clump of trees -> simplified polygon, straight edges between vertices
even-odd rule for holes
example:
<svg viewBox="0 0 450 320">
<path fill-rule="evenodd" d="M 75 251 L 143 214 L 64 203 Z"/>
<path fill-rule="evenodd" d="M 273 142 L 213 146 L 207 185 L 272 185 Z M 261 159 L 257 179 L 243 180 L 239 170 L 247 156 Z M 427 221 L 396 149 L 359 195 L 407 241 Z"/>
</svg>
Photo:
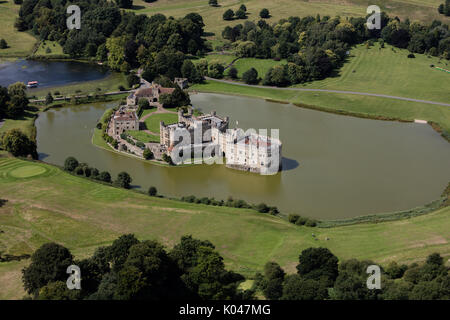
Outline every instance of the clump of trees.
<svg viewBox="0 0 450 320">
<path fill-rule="evenodd" d="M 317 220 L 304 217 L 301 216 L 296 214 L 289 214 L 288 219 L 289 222 L 294 224 L 297 225 L 304 225 L 309 227 L 313 227 L 317 226 L 318 222 Z"/>
<path fill-rule="evenodd" d="M 108 171 L 104 171 L 100 172 L 97 168 L 91 167 L 86 163 L 81 163 L 74 157 L 71 156 L 65 159 L 64 166 L 64 170 L 70 172 L 79 176 L 83 176 L 89 178 L 107 183 L 113 183 L 110 173 Z M 125 172 L 118 173 L 117 179 L 114 181 L 114 185 L 124 188 L 129 189 L 131 186 L 132 179 L 129 174 Z"/>
<path fill-rule="evenodd" d="M 28 107 L 29 101 L 27 97 L 25 84 L 21 82 L 17 82 L 8 86 L 7 88 L 0 86 L 0 119 L 3 118 L 17 119 L 18 117 L 22 116 Z"/>
<path fill-rule="evenodd" d="M 323 79 L 332 75 L 344 62 L 352 45 L 366 42 L 369 46 L 379 40 L 382 47 L 386 43 L 401 48 L 406 48 L 412 53 L 427 53 L 433 56 L 440 56 L 446 59 L 450 59 L 450 33 L 448 25 L 436 20 L 427 26 L 416 22 L 412 23 L 408 20 L 402 21 L 398 18 L 391 18 L 382 12 L 381 19 L 382 30 L 368 30 L 366 24 L 367 18 L 348 18 L 350 19 L 323 17 L 291 17 L 287 19 L 281 19 L 278 23 L 270 25 L 263 19 L 256 23 L 249 21 L 233 26 L 226 26 L 222 33 L 223 38 L 231 41 L 239 57 L 252 57 L 264 59 L 273 59 L 279 61 L 285 58 L 288 62 L 272 67 L 264 77 L 263 84 L 273 86 L 286 86 L 310 81 Z"/>
<path fill-rule="evenodd" d="M 181 67 L 187 55 L 201 55 L 208 49 L 203 38 L 204 25 L 202 17 L 195 13 L 191 13 L 180 19 L 168 18 L 161 14 L 151 16 L 141 15 L 126 11 L 121 11 L 120 8 L 129 8 L 133 5 L 131 0 L 118 0 L 114 2 L 102 0 L 84 0 L 82 4 L 83 10 L 83 27 L 79 30 L 68 30 L 66 24 L 66 7 L 77 1 L 60 2 L 24 0 L 20 8 L 15 25 L 19 31 L 30 31 L 42 40 L 57 41 L 63 48 L 64 53 L 74 57 L 84 57 L 103 62 L 116 71 L 127 72 L 134 68 L 140 67 L 147 71 L 147 75 L 154 74 L 153 78 L 161 74 L 165 75 L 172 79 L 176 77 L 181 77 Z"/>
<path fill-rule="evenodd" d="M 222 258 L 211 242 L 195 239 L 190 236 L 183 236 L 178 244 L 169 251 L 157 241 L 150 240 L 140 241 L 132 234 L 119 236 L 110 246 L 98 248 L 91 257 L 79 260 L 75 259 L 70 251 L 61 245 L 54 243 L 48 243 L 43 245 L 33 253 L 30 265 L 23 270 L 22 277 L 25 291 L 34 299 L 57 300 L 175 300 L 183 299 L 198 300 L 237 300 L 253 298 L 253 292 L 249 290 L 245 291 L 238 289 L 238 283 L 244 280 L 243 276 L 226 269 Z M 81 290 L 69 290 L 66 285 L 67 276 L 66 269 L 73 264 L 79 266 L 81 271 Z"/>
<path fill-rule="evenodd" d="M 450 0 L 446 0 L 445 3 L 440 4 L 438 8 L 438 12 L 441 14 L 444 14 L 446 16 L 450 16 Z"/>
<path fill-rule="evenodd" d="M 12 129 L 3 134 L 0 140 L 2 149 L 3 149 L 9 152 L 13 155 L 17 157 L 25 157 L 30 156 L 34 159 L 38 159 L 37 148 L 36 143 L 28 137 L 28 136 L 18 129 Z"/>
<path fill-rule="evenodd" d="M 191 101 L 188 93 L 182 90 L 180 87 L 176 86 L 175 90 L 170 94 L 162 94 L 160 97 L 160 103 L 164 105 L 164 107 L 174 108 L 179 107 L 187 106 L 191 104 Z"/>
<path fill-rule="evenodd" d="M 240 208 L 253 209 L 261 213 L 268 213 L 272 215 L 280 214 L 278 208 L 274 206 L 267 206 L 264 202 L 256 205 L 252 205 L 248 203 L 244 200 L 238 199 L 234 199 L 230 196 L 226 201 L 222 200 L 217 200 L 214 198 L 202 197 L 202 199 L 192 195 L 190 196 L 182 196 L 181 201 L 192 203 L 202 204 L 216 206 L 224 206 L 236 208 Z"/>
</svg>

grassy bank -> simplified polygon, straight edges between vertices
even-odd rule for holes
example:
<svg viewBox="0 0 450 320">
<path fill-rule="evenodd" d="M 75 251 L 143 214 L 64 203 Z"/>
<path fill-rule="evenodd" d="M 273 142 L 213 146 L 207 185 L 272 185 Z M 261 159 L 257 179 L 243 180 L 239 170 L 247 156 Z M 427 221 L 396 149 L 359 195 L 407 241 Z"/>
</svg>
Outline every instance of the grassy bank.
<svg viewBox="0 0 450 320">
<path fill-rule="evenodd" d="M 56 96 L 55 92 L 60 94 L 64 96 L 77 95 L 100 94 L 108 92 L 115 92 L 120 90 L 118 88 L 121 84 L 124 88 L 128 87 L 125 74 L 113 72 L 103 79 L 99 80 L 88 81 L 84 82 L 52 87 L 48 88 L 39 88 L 28 90 L 28 94 L 31 96 L 36 96 L 37 99 L 44 99 L 48 92 L 50 92 L 55 96 Z"/>
<path fill-rule="evenodd" d="M 355 258 L 372 259 L 384 264 L 391 260 L 402 262 L 422 261 L 429 253 L 437 251 L 446 256 L 450 254 L 450 207 L 426 215 L 404 220 L 382 223 L 362 224 L 325 229 L 296 226 L 279 218 L 251 210 L 209 206 L 151 197 L 138 193 L 100 184 L 68 174 L 55 167 L 42 163 L 2 158 L 0 162 L 0 195 L 9 201 L 0 210 L 0 243 L 0 251 L 11 254 L 31 253 L 42 244 L 49 241 L 55 241 L 68 247 L 78 257 L 85 257 L 97 247 L 109 243 L 122 233 L 134 233 L 141 239 L 158 239 L 170 248 L 184 234 L 190 234 L 198 238 L 211 240 L 223 256 L 228 267 L 249 276 L 261 269 L 265 262 L 274 259 L 290 272 L 294 271 L 299 252 L 309 246 L 326 246 L 341 259 Z M 7 272 L 18 271 L 9 265 L 0 264 L 0 279 Z M 1 293 L 5 298 L 5 292 L 12 292 L 9 287 L 18 287 L 17 281 L 13 281 L 0 289 Z"/>
<path fill-rule="evenodd" d="M 9 47 L 6 49 L 0 49 L 0 58 L 5 57 L 24 57 L 30 54 L 37 40 L 31 34 L 24 32 L 19 32 L 15 29 L 14 24 L 15 20 L 18 16 L 20 6 L 14 4 L 13 0 L 9 0 L 5 1 L 0 1 L 0 39 L 5 39 Z"/>
<path fill-rule="evenodd" d="M 203 92 L 219 93 L 248 96 L 253 97 L 293 103 L 312 108 L 316 108 L 323 111 L 347 114 L 347 113 L 368 118 L 382 118 L 398 119 L 409 121 L 416 119 L 422 119 L 439 123 L 445 131 L 450 131 L 450 109 L 444 106 L 432 105 L 422 103 L 389 99 L 384 98 L 337 93 L 304 92 L 279 90 L 271 88 L 263 88 L 247 87 L 213 81 L 206 81 L 204 84 L 192 86 L 191 89 L 196 91 Z"/>
</svg>

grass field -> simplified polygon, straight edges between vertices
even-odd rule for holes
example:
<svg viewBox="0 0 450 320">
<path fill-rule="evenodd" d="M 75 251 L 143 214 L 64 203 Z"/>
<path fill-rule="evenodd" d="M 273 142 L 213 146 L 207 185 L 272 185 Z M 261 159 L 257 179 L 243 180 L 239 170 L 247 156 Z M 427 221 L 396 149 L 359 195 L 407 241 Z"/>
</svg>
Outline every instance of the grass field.
<svg viewBox="0 0 450 320">
<path fill-rule="evenodd" d="M 339 76 L 313 82 L 306 85 L 297 85 L 300 87 L 356 91 L 385 94 L 448 103 L 450 99 L 450 74 L 430 67 L 431 64 L 450 70 L 450 61 L 417 53 L 414 59 L 407 58 L 409 51 L 405 49 L 400 49 L 387 45 L 382 50 L 377 42 L 370 49 L 366 49 L 364 45 L 360 45 L 351 50 L 350 58 L 340 71 Z"/>
<path fill-rule="evenodd" d="M 53 56 L 59 56 L 66 55 L 63 53 L 63 49 L 61 46 L 58 42 L 54 41 L 46 40 L 48 41 L 42 42 L 40 43 L 38 48 L 34 54 L 34 55 L 41 56 L 45 56 L 50 58 Z M 47 52 L 47 49 L 50 49 L 50 52 Z"/>
<path fill-rule="evenodd" d="M 165 124 L 172 124 L 177 122 L 178 120 L 178 115 L 173 113 L 162 113 L 158 114 L 155 114 L 146 119 L 145 122 L 147 129 L 155 133 L 159 133 L 160 131 L 160 121 L 164 121 Z"/>
<path fill-rule="evenodd" d="M 137 140 L 138 140 L 145 143 L 154 142 L 160 142 L 160 137 L 156 135 L 152 135 L 145 132 L 141 130 L 142 131 L 134 130 L 131 130 L 127 131 L 127 135 L 128 134 Z"/>
<path fill-rule="evenodd" d="M 246 4 L 248 15 L 248 21 L 255 21 L 259 20 L 259 13 L 262 8 L 268 8 L 272 17 L 267 21 L 271 24 L 283 18 L 291 16 L 323 15 L 348 17 L 349 16 L 366 16 L 366 10 L 368 6 L 368 0 L 316 0 L 312 1 L 294 0 L 274 0 L 270 1 L 252 0 L 218 0 L 220 7 L 210 7 L 207 0 L 161 0 L 151 3 L 147 3 L 142 0 L 134 0 L 135 13 L 144 13 L 150 15 L 157 13 L 161 13 L 167 16 L 182 17 L 191 12 L 196 12 L 202 15 L 206 26 L 205 31 L 214 33 L 216 38 L 221 38 L 221 33 L 226 25 L 233 26 L 239 23 L 243 23 L 245 20 L 224 21 L 222 17 L 223 13 L 228 9 L 237 10 L 241 4 Z M 411 20 L 417 20 L 430 22 L 434 19 L 446 21 L 450 20 L 437 12 L 437 9 L 442 0 L 372 0 L 370 4 L 378 5 L 389 14 L 393 16 L 398 16 L 402 18 L 410 17 Z"/>
<path fill-rule="evenodd" d="M 9 200 L 0 210 L 0 247 L 0 251 L 11 254 L 31 253 L 45 242 L 54 241 L 66 246 L 79 258 L 85 257 L 92 253 L 96 247 L 108 244 L 123 233 L 134 233 L 140 239 L 157 239 L 169 247 L 173 246 L 183 234 L 191 234 L 195 237 L 212 241 L 223 256 L 228 267 L 249 276 L 261 269 L 266 261 L 275 260 L 290 272 L 294 272 L 299 253 L 304 249 L 313 246 L 326 246 L 341 259 L 355 258 L 372 259 L 383 265 L 392 260 L 403 262 L 423 261 L 430 252 L 438 252 L 447 258 L 450 253 L 450 207 L 424 216 L 386 223 L 363 224 L 325 229 L 296 226 L 278 218 L 251 210 L 209 206 L 151 197 L 141 194 L 100 184 L 68 174 L 55 167 L 42 163 L 36 163 L 10 158 L 0 158 L 0 198 Z M 22 292 L 15 289 L 20 287 L 20 270 L 25 264 L 21 263 L 0 263 L 0 279 L 8 278 L 0 288 L 0 298 L 20 298 Z M 317 241 L 311 234 L 316 234 Z"/>
<path fill-rule="evenodd" d="M 7 49 L 0 49 L 0 57 L 23 57 L 30 54 L 36 41 L 36 39 L 28 33 L 22 32 L 18 32 L 14 27 L 15 20 L 18 16 L 19 6 L 14 4 L 13 0 L 0 1 L 0 39 L 5 39 L 9 46 Z"/>
<path fill-rule="evenodd" d="M 16 120 L 10 119 L 5 119 L 4 125 L 0 127 L 0 136 L 4 133 L 12 129 L 16 128 L 20 130 L 24 133 L 29 137 L 35 137 L 36 129 L 34 125 L 35 116 L 37 115 L 36 111 L 27 111 L 22 117 Z"/>
<path fill-rule="evenodd" d="M 264 78 L 265 75 L 270 68 L 276 65 L 285 64 L 288 62 L 286 60 L 276 61 L 269 59 L 244 58 L 238 60 L 234 63 L 234 67 L 238 70 L 238 77 L 242 77 L 243 73 L 247 71 L 251 68 L 255 68 L 257 70 L 259 78 Z"/>
</svg>

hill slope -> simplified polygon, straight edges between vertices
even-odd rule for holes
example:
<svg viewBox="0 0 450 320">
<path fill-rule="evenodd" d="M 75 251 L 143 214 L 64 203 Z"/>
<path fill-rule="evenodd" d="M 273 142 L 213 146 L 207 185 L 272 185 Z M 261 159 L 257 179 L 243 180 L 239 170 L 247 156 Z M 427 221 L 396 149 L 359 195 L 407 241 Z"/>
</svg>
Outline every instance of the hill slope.
<svg viewBox="0 0 450 320">
<path fill-rule="evenodd" d="M 126 233 L 134 233 L 139 239 L 157 239 L 170 248 L 183 234 L 191 234 L 195 237 L 212 241 L 223 256 L 228 267 L 249 276 L 260 270 L 267 261 L 275 260 L 290 272 L 294 271 L 300 251 L 311 246 L 326 246 L 341 259 L 355 258 L 372 259 L 380 263 L 395 260 L 401 262 L 422 261 L 430 252 L 438 252 L 445 256 L 450 256 L 450 207 L 421 217 L 386 223 L 356 225 L 324 229 L 295 226 L 279 218 L 248 210 L 192 204 L 166 199 L 151 197 L 141 194 L 100 184 L 68 174 L 55 167 L 45 164 L 9 158 L 0 158 L 0 198 L 9 200 L 0 210 L 0 252 L 12 254 L 31 253 L 45 242 L 55 241 L 67 247 L 78 257 L 84 257 L 92 253 L 96 247 L 108 244 L 120 235 Z M 24 265 L 23 261 L 19 263 L 0 263 L 0 279 L 7 278 L 8 287 L 0 288 L 0 297 L 10 297 L 11 287 L 20 287 L 20 269 Z"/>
</svg>

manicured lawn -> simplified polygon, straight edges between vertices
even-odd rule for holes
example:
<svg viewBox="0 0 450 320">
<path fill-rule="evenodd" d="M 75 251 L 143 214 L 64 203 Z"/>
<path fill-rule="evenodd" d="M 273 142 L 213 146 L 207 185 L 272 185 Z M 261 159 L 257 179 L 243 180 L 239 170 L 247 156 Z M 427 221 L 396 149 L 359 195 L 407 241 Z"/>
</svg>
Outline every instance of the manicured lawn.
<svg viewBox="0 0 450 320">
<path fill-rule="evenodd" d="M 34 117 L 36 113 L 37 112 L 31 111 L 27 111 L 25 115 L 16 120 L 10 119 L 5 119 L 5 121 L 2 127 L 0 127 L 0 136 L 5 132 L 16 128 L 20 130 L 24 133 L 29 137 L 34 137 L 35 135 L 36 130 L 34 126 Z"/>
<path fill-rule="evenodd" d="M 143 110 L 142 114 L 140 118 L 142 119 L 143 117 L 156 111 L 157 111 L 157 108 L 150 108 L 152 109 L 147 109 Z"/>
<path fill-rule="evenodd" d="M 241 58 L 234 63 L 234 67 L 238 70 L 238 77 L 242 77 L 243 73 L 247 71 L 251 68 L 255 68 L 258 72 L 258 76 L 263 79 L 270 68 L 276 65 L 285 64 L 288 62 L 286 60 L 276 61 L 269 59 L 244 58 Z"/>
<path fill-rule="evenodd" d="M 13 0 L 9 0 L 5 1 L 0 1 L 0 39 L 5 39 L 9 47 L 6 49 L 0 49 L 0 57 L 23 57 L 31 54 L 34 45 L 37 40 L 30 34 L 26 32 L 19 32 L 15 29 L 14 24 L 15 20 L 18 16 L 20 6 L 14 4 Z"/>
<path fill-rule="evenodd" d="M 318 246 L 327 247 L 341 259 L 371 259 L 383 265 L 392 260 L 409 263 L 423 261 L 431 252 L 438 252 L 444 256 L 450 254 L 450 207 L 426 215 L 409 219 L 383 223 L 361 224 L 323 229 L 296 226 L 279 218 L 247 209 L 240 209 L 192 204 L 161 198 L 149 197 L 143 194 L 99 184 L 89 180 L 67 174 L 59 169 L 43 163 L 31 163 L 23 160 L 2 158 L 0 162 L 0 198 L 9 200 L 0 210 L 0 231 L 0 251 L 11 254 L 31 253 L 44 243 L 54 241 L 68 247 L 78 259 L 92 254 L 96 247 L 107 245 L 120 235 L 126 233 L 133 233 L 140 239 L 157 239 L 170 248 L 185 234 L 191 234 L 197 238 L 210 240 L 224 257 L 226 266 L 249 277 L 260 271 L 266 262 L 272 260 L 279 262 L 288 272 L 294 272 L 299 253 L 305 248 Z M 24 263 L 0 264 L 0 298 L 13 298 L 23 293 L 17 291 L 20 286 L 20 269 L 24 267 Z M 45 167 L 45 173 L 27 177 L 18 177 L 10 173 L 27 166 Z M 311 232 L 316 235 L 316 241 Z"/>
<path fill-rule="evenodd" d="M 410 52 L 405 49 L 400 49 L 387 45 L 383 49 L 376 43 L 371 49 L 366 49 L 364 45 L 360 45 L 352 50 L 348 62 L 344 64 L 338 76 L 310 83 L 306 85 L 298 85 L 298 87 L 344 90 L 377 93 L 448 103 L 450 99 L 450 74 L 431 68 L 430 64 L 450 70 L 450 61 L 428 56 L 423 54 L 415 54 L 415 58 L 411 59 L 406 57 Z"/>
<path fill-rule="evenodd" d="M 46 56 L 50 57 L 53 55 L 59 55 L 57 56 L 66 55 L 63 53 L 63 49 L 61 46 L 58 42 L 54 41 L 46 40 L 48 41 L 42 42 L 40 43 L 39 47 L 35 53 L 35 55 L 42 56 Z M 47 49 L 50 49 L 50 52 L 47 52 Z"/>
<path fill-rule="evenodd" d="M 131 130 L 130 130 L 126 132 L 134 138 L 140 141 L 145 143 L 154 142 L 160 142 L 160 137 L 156 135 L 152 135 L 147 133 L 143 131 Z"/>
<path fill-rule="evenodd" d="M 145 120 L 145 122 L 147 129 L 155 133 L 159 133 L 160 131 L 160 121 L 163 121 L 166 125 L 176 123 L 178 120 L 178 116 L 177 114 L 169 113 L 162 113 L 160 114 L 156 114 L 151 116 Z"/>
</svg>

